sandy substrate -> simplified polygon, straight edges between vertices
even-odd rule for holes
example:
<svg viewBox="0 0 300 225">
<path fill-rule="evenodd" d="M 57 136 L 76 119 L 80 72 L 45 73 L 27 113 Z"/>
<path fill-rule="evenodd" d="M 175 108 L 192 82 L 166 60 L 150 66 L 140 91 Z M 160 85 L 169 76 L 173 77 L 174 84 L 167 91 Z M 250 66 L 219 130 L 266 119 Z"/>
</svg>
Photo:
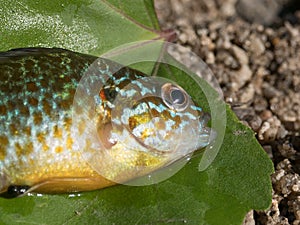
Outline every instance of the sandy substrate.
<svg viewBox="0 0 300 225">
<path fill-rule="evenodd" d="M 270 157 L 274 164 L 275 172 L 272 176 L 273 190 L 272 206 L 269 210 L 249 212 L 246 224 L 300 224 L 300 73 L 300 0 L 164 0 L 156 0 L 156 6 L 162 30 L 173 29 L 178 33 L 176 42 L 189 48 L 203 59 L 212 70 L 222 88 L 226 102 L 230 104 L 233 110 L 242 121 L 256 132 L 256 137 Z"/>
</svg>

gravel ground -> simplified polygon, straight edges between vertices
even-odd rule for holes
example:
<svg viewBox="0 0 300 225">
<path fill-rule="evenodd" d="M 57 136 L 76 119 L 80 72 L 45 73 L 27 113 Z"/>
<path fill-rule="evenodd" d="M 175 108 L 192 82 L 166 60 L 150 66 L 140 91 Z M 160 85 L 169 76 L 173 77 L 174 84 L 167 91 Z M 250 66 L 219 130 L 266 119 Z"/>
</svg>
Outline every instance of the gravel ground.
<svg viewBox="0 0 300 225">
<path fill-rule="evenodd" d="M 269 210 L 249 212 L 244 224 L 287 224 L 300 225 L 300 219 L 300 0 L 283 0 L 155 0 L 156 6 L 162 30 L 173 29 L 177 32 L 177 43 L 188 47 L 205 61 L 215 74 L 222 89 L 225 97 L 225 101 L 230 104 L 236 115 L 256 132 L 256 137 L 270 157 L 274 164 L 275 172 L 272 176 L 273 190 L 272 206 Z"/>
</svg>

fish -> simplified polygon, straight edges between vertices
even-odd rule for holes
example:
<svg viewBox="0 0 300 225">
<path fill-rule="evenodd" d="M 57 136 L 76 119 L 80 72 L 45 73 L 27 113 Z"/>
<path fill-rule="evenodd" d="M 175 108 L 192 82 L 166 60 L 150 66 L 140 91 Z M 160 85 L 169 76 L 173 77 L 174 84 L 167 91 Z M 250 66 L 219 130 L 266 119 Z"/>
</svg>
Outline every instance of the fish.
<svg viewBox="0 0 300 225">
<path fill-rule="evenodd" d="M 199 149 L 207 146 L 210 141 L 210 129 L 207 125 L 207 113 L 203 112 L 202 108 L 196 105 L 186 91 L 174 82 L 154 76 L 149 76 L 137 70 L 124 66 L 111 60 L 58 48 L 24 48 L 0 52 L 0 196 L 10 198 L 18 197 L 30 193 L 38 193 L 53 194 L 82 192 L 100 189 L 133 180 L 170 165 Z"/>
</svg>

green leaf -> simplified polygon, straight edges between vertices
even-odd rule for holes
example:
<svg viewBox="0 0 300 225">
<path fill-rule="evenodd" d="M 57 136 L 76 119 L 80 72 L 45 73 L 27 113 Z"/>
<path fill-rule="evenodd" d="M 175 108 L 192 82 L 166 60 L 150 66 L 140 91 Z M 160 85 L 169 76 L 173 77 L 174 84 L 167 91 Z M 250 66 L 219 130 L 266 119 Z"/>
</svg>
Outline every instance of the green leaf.
<svg viewBox="0 0 300 225">
<path fill-rule="evenodd" d="M 117 46 L 139 40 L 146 40 L 159 38 L 158 23 L 154 13 L 153 1 L 144 1 L 136 0 L 132 1 L 110 0 L 105 1 L 95 0 L 69 0 L 65 1 L 59 0 L 53 0 L 49 1 L 39 0 L 34 1 L 30 0 L 13 0 L 8 2 L 4 0 L 0 0 L 1 7 L 0 10 L 0 49 L 2 51 L 14 48 L 34 46 L 51 47 L 60 47 L 79 52 L 99 55 Z"/>
<path fill-rule="evenodd" d="M 232 111 L 226 107 L 227 121 L 224 142 L 215 160 L 205 171 L 199 172 L 198 167 L 202 155 L 196 156 L 182 169 L 174 176 L 163 182 L 151 186 L 137 187 L 118 185 L 107 189 L 70 196 L 66 195 L 54 195 L 30 196 L 14 199 L 0 199 L 0 224 L 140 224 L 241 224 L 244 216 L 249 209 L 265 209 L 271 204 L 271 183 L 269 175 L 274 171 L 272 163 L 255 138 L 254 134 L 251 130 L 240 123 Z M 158 38 L 158 24 L 155 15 L 152 1 L 129 1 L 71 0 L 67 1 L 53 0 L 46 3 L 40 0 L 34 1 L 26 0 L 5 2 L 0 0 L 1 7 L 0 12 L 0 50 L 6 50 L 12 48 L 34 46 L 61 47 L 77 51 L 98 55 L 113 47 L 133 41 Z M 158 71 L 158 75 L 173 79 L 183 87 L 205 110 L 209 112 L 209 106 L 206 97 L 194 81 L 181 70 L 161 64 Z M 210 95 L 217 96 L 215 91 L 202 80 Z"/>
</svg>

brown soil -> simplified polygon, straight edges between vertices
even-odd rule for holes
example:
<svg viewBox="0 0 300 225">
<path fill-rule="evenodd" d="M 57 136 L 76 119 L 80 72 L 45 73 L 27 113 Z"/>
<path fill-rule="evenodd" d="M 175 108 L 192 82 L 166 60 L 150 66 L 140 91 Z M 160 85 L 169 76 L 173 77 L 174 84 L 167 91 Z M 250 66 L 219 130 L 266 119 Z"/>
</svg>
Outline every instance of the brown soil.
<svg viewBox="0 0 300 225">
<path fill-rule="evenodd" d="M 230 104 L 235 113 L 241 120 L 255 131 L 257 138 L 274 163 L 275 172 L 272 176 L 273 190 L 272 206 L 269 210 L 249 212 L 246 224 L 300 224 L 300 4 L 299 0 L 155 0 L 156 6 L 162 30 L 173 29 L 177 32 L 177 43 L 188 47 L 202 58 L 212 70 L 222 88 L 226 102 Z"/>
</svg>

